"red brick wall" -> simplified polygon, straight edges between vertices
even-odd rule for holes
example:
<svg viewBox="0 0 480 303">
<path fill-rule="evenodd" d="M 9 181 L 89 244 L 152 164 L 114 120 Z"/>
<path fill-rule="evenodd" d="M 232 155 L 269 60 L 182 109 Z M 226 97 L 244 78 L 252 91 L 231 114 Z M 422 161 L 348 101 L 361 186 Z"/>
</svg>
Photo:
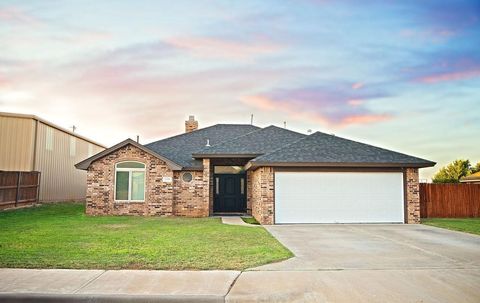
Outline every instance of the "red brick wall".
<svg viewBox="0 0 480 303">
<path fill-rule="evenodd" d="M 406 188 L 407 210 L 407 223 L 420 223 L 420 207 L 419 184 L 419 177 L 417 168 L 407 168 L 405 174 L 406 179 L 406 183 L 405 190 Z"/>
<path fill-rule="evenodd" d="M 204 217 L 209 216 L 209 205 L 203 202 L 203 171 L 174 171 L 174 216 L 195 217 Z M 192 174 L 193 179 L 189 182 L 184 182 L 182 176 L 186 173 Z"/>
<path fill-rule="evenodd" d="M 274 169 L 271 167 L 261 167 L 250 173 L 251 181 L 251 198 L 252 216 L 262 224 L 274 224 Z"/>
<path fill-rule="evenodd" d="M 208 216 L 208 212 L 204 210 L 209 207 L 203 204 L 203 172 L 191 172 L 195 178 L 188 184 L 180 182 L 181 173 L 172 171 L 165 162 L 134 146 L 128 145 L 98 160 L 94 161 L 88 169 L 87 176 L 86 213 L 90 215 L 117 215 L 170 216 L 174 215 L 189 216 Z M 137 161 L 146 164 L 145 202 L 114 202 L 114 190 L 115 164 L 124 161 Z M 163 182 L 163 177 L 171 177 L 173 182 Z"/>
<path fill-rule="evenodd" d="M 246 174 L 246 178 L 247 186 L 246 184 L 247 190 L 246 188 L 247 195 L 246 200 L 247 214 L 252 215 L 252 208 L 253 192 L 252 177 L 253 171 L 247 171 Z"/>
</svg>

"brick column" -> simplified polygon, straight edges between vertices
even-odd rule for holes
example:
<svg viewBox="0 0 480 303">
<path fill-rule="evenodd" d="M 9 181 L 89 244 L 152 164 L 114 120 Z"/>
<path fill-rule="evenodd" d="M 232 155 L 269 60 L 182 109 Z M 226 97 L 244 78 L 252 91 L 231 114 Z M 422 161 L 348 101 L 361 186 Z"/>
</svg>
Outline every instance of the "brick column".
<svg viewBox="0 0 480 303">
<path fill-rule="evenodd" d="M 247 190 L 247 197 L 246 202 L 247 214 L 252 215 L 252 196 L 253 192 L 252 181 L 252 170 L 251 172 L 250 170 L 246 172 L 246 177 L 247 187 L 246 192 Z"/>
<path fill-rule="evenodd" d="M 203 201 L 207 206 L 208 204 L 209 214 L 212 214 L 213 210 L 213 206 L 212 187 L 211 189 L 212 184 L 212 180 L 213 176 L 211 175 L 210 166 L 210 159 L 203 159 Z"/>
<path fill-rule="evenodd" d="M 251 174 L 252 190 L 251 200 L 252 208 L 252 215 L 262 224 L 274 224 L 274 172 L 272 167 L 260 167 Z"/>
<path fill-rule="evenodd" d="M 405 185 L 406 190 L 407 208 L 407 223 L 411 224 L 420 223 L 420 208 L 419 185 L 419 177 L 417 168 L 407 168 L 405 173 L 406 175 L 406 187 Z"/>
</svg>

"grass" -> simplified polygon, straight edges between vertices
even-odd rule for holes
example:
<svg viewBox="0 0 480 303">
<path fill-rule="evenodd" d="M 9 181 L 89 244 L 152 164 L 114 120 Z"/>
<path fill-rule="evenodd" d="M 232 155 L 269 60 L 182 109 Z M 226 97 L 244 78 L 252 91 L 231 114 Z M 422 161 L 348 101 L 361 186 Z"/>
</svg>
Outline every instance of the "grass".
<svg viewBox="0 0 480 303">
<path fill-rule="evenodd" d="M 255 218 L 251 217 L 241 217 L 244 222 L 250 224 L 258 225 L 260 224 Z"/>
<path fill-rule="evenodd" d="M 424 224 L 442 228 L 470 233 L 480 235 L 480 218 L 432 218 L 428 219 L 422 219 L 422 223 Z"/>
<path fill-rule="evenodd" d="M 220 218 L 168 218 L 146 217 L 108 216 L 93 217 L 84 215 L 84 205 L 72 203 L 61 203 L 32 208 L 0 212 L 0 267 L 43 268 L 112 269 L 168 269 L 173 270 L 244 269 L 290 258 L 293 255 L 263 228 L 253 228 L 221 224 Z"/>
</svg>

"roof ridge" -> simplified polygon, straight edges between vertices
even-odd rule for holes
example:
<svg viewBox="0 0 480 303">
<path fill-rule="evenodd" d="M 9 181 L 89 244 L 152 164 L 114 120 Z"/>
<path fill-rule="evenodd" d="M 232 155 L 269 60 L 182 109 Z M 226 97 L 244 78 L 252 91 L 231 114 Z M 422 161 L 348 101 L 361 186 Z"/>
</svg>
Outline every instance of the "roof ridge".
<svg viewBox="0 0 480 303">
<path fill-rule="evenodd" d="M 373 147 L 384 151 L 391 152 L 401 155 L 410 157 L 425 161 L 432 162 L 432 161 L 414 156 L 407 154 L 399 152 L 389 149 L 384 148 L 374 145 L 361 142 L 346 138 L 330 134 L 324 133 L 325 132 L 316 131 L 316 132 L 311 135 L 319 134 L 331 137 L 333 137 L 352 142 L 366 146 Z"/>
<path fill-rule="evenodd" d="M 204 130 L 215 127 L 216 126 L 222 125 L 226 125 L 239 126 L 239 125 L 246 126 L 251 126 L 259 128 L 256 130 L 261 129 L 259 127 L 252 124 L 215 124 L 210 126 L 209 126 L 198 129 L 191 132 L 183 133 L 179 134 L 169 137 L 151 142 L 144 145 L 145 146 L 162 141 L 170 139 L 176 138 L 187 135 L 191 134 L 194 132 L 204 131 Z"/>
</svg>

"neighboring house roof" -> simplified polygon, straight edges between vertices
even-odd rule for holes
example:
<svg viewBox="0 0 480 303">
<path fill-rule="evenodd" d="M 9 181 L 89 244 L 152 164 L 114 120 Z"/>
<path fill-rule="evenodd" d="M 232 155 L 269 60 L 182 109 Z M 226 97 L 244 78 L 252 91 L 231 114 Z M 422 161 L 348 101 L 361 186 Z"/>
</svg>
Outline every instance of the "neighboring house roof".
<svg viewBox="0 0 480 303">
<path fill-rule="evenodd" d="M 464 183 L 475 182 L 480 182 L 480 172 L 477 172 L 468 176 L 462 177 L 460 180 L 460 182 Z"/>
<path fill-rule="evenodd" d="M 130 144 L 166 162 L 167 165 L 173 170 L 180 170 L 183 168 L 169 159 L 159 154 L 158 154 L 142 145 L 136 142 L 131 139 L 127 139 L 103 151 L 76 164 L 75 165 L 76 168 L 79 169 L 87 170 L 91 163 L 98 159 L 99 159 L 125 146 Z"/>
<path fill-rule="evenodd" d="M 193 157 L 198 158 L 223 157 L 228 156 L 241 156 L 254 157 L 268 153 L 297 140 L 305 137 L 307 135 L 271 125 L 267 127 L 253 131 L 242 136 L 236 137 L 231 140 L 207 147 L 205 147 L 193 153 Z"/>
<path fill-rule="evenodd" d="M 266 165 L 271 166 L 278 165 L 287 166 L 292 165 L 299 166 L 399 166 L 426 167 L 435 165 L 435 163 L 427 160 L 369 145 L 327 134 L 319 132 L 312 134 L 278 149 L 272 152 L 258 157 L 250 161 L 250 166 L 259 166 Z"/>
<path fill-rule="evenodd" d="M 251 125 L 241 124 L 219 124 L 196 130 L 192 132 L 182 134 L 172 137 L 146 144 L 145 147 L 172 160 L 179 165 L 185 168 L 202 169 L 203 165 L 201 160 L 196 160 L 192 158 L 192 153 L 205 147 L 208 139 L 211 146 L 218 144 L 260 129 L 259 127 Z"/>
</svg>

